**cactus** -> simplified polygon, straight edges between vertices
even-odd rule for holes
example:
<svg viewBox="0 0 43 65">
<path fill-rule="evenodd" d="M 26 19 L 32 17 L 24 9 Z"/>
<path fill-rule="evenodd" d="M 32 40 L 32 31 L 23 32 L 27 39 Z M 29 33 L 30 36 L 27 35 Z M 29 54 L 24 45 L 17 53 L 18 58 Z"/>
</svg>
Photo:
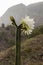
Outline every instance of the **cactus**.
<svg viewBox="0 0 43 65">
<path fill-rule="evenodd" d="M 20 65 L 21 63 L 21 50 L 20 52 L 21 46 L 21 30 L 19 26 L 17 27 L 16 38 L 16 65 Z"/>
<path fill-rule="evenodd" d="M 16 61 L 15 65 L 20 65 L 21 63 L 21 56 L 20 52 L 21 44 L 21 28 L 22 27 L 18 26 L 17 25 L 14 18 L 13 17 L 12 15 L 10 18 L 11 22 L 12 20 L 13 25 L 15 25 L 17 30 L 16 33 Z"/>
<path fill-rule="evenodd" d="M 18 26 L 16 23 L 14 18 L 13 17 L 12 15 L 10 18 L 12 22 L 12 24 L 16 26 L 17 29 L 16 34 L 16 61 L 15 65 L 21 65 L 21 29 L 24 33 L 29 34 L 30 34 L 34 28 L 34 20 L 29 18 L 29 16 L 26 17 L 22 20 L 20 25 Z"/>
</svg>

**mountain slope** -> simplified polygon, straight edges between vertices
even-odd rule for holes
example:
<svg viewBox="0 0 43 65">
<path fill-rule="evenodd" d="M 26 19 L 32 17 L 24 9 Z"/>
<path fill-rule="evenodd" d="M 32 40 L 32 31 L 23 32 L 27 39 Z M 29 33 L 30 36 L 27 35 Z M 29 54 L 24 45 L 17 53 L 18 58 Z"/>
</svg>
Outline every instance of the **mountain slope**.
<svg viewBox="0 0 43 65">
<path fill-rule="evenodd" d="M 35 22 L 35 25 L 38 26 L 43 24 L 43 2 L 39 2 L 41 3 L 37 3 L 30 5 L 27 6 L 27 12 L 29 16 L 34 18 Z"/>
<path fill-rule="evenodd" d="M 6 25 L 11 23 L 10 20 L 10 16 L 14 16 L 14 17 L 17 22 L 18 25 L 20 23 L 18 23 L 22 18 L 23 16 L 24 18 L 26 11 L 25 13 L 26 8 L 25 10 L 25 5 L 23 4 L 19 4 L 17 5 L 12 7 L 7 10 L 1 18 L 1 22 L 4 22 Z"/>
<path fill-rule="evenodd" d="M 21 65 L 43 65 L 43 35 L 39 35 L 35 37 L 25 41 L 24 43 L 23 41 L 21 52 Z M 15 61 L 14 63 L 15 59 L 15 46 L 12 47 L 7 49 L 5 54 L 5 50 L 3 53 L 2 51 L 2 54 L 0 52 L 1 56 L 2 55 L 2 59 L 0 61 L 0 65 L 15 65 Z M 4 53 L 4 56 L 3 54 Z M 6 55 L 6 53 L 7 53 L 7 54 Z"/>
<path fill-rule="evenodd" d="M 39 2 L 41 3 L 37 3 L 26 6 L 23 4 L 22 3 L 11 7 L 9 8 L 8 9 L 0 19 L 1 22 L 0 23 L 5 23 L 7 26 L 7 24 L 11 24 L 10 20 L 10 16 L 14 16 L 15 19 L 17 24 L 19 24 L 21 19 L 25 16 L 27 15 L 33 18 L 34 18 L 35 22 L 35 26 L 38 26 L 43 24 L 43 2 Z"/>
</svg>

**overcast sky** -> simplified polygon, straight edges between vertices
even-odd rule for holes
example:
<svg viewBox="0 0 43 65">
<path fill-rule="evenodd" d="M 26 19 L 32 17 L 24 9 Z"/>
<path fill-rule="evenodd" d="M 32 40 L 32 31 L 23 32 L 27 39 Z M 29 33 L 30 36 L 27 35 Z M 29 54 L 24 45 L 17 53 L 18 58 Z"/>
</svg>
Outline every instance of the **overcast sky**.
<svg viewBox="0 0 43 65">
<path fill-rule="evenodd" d="M 20 3 L 22 3 L 26 5 L 28 5 L 32 3 L 41 2 L 43 2 L 43 0 L 0 0 L 0 16 L 2 16 L 8 8 L 14 5 L 16 5 Z"/>
</svg>

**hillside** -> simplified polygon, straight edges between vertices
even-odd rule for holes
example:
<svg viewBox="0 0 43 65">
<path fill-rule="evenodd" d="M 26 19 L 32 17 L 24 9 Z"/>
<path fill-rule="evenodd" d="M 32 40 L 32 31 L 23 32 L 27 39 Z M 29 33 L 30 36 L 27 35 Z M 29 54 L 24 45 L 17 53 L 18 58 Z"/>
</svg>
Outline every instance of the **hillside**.
<svg viewBox="0 0 43 65">
<path fill-rule="evenodd" d="M 2 22 L 6 24 L 6 25 L 11 24 L 10 20 L 10 16 L 14 16 L 16 21 L 17 21 L 18 25 L 19 23 L 18 22 L 24 17 L 26 12 L 26 8 L 24 4 L 21 3 L 21 4 L 16 5 L 9 8 L 8 9 L 1 18 L 0 20 L 2 24 Z M 24 11 L 25 11 L 25 12 L 24 13 Z"/>
<path fill-rule="evenodd" d="M 0 51 L 2 51 L 14 45 L 15 45 L 15 35 L 16 37 L 15 32 L 16 31 L 14 26 L 8 26 L 6 27 L 2 28 L 4 27 L 0 27 Z"/>
<path fill-rule="evenodd" d="M 21 65 L 43 65 L 43 35 L 41 35 L 43 34 L 39 35 L 30 39 L 26 40 L 26 41 L 22 43 L 24 44 L 20 43 L 22 44 L 21 47 Z M 10 48 L 9 48 L 6 50 L 2 52 L 0 52 L 0 57 L 1 55 L 0 61 L 0 65 L 15 65 L 15 61 L 14 63 L 15 59 L 15 46 L 14 46 Z"/>
<path fill-rule="evenodd" d="M 11 26 L 4 27 L 6 26 L 2 27 L 4 26 L 0 27 L 0 51 L 2 51 L 10 47 L 11 47 L 16 44 L 16 30 L 15 26 L 9 25 Z M 21 38 L 22 42 L 27 38 L 26 36 L 22 34 Z"/>
<path fill-rule="evenodd" d="M 5 27 L 1 26 L 3 27 L 0 27 L 0 51 L 2 51 L 10 47 L 11 47 L 16 44 L 16 30 L 15 26 L 10 26 L 12 25 Z M 28 39 L 29 38 L 35 37 L 36 36 L 40 34 L 43 34 L 43 25 L 40 26 L 35 28 L 34 29 L 30 35 L 25 35 L 24 32 L 23 34 L 21 30 L 21 42 L 22 42 Z"/>
<path fill-rule="evenodd" d="M 27 15 L 33 18 L 34 18 L 35 22 L 35 27 L 36 27 L 43 24 L 43 2 L 39 2 L 41 3 L 37 3 L 26 6 L 23 4 L 22 3 L 11 7 L 7 9 L 7 11 L 2 15 L 4 16 L 1 16 L 0 20 L 0 24 L 3 23 L 5 23 L 7 25 L 11 24 L 9 16 L 10 18 L 10 16 L 14 16 L 14 17 L 16 21 L 16 23 L 18 23 L 19 24 L 21 19 L 25 17 Z"/>
<path fill-rule="evenodd" d="M 39 26 L 39 25 L 43 24 L 43 2 L 39 2 L 39 3 L 32 4 L 27 6 L 27 13 L 29 16 L 34 18 L 35 22 L 35 26 Z"/>
</svg>

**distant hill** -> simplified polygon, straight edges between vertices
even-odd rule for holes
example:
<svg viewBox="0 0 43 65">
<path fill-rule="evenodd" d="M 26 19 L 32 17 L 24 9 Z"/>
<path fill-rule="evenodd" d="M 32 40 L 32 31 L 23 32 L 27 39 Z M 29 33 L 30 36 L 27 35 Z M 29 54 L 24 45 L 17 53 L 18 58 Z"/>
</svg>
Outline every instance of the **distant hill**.
<svg viewBox="0 0 43 65">
<path fill-rule="evenodd" d="M 23 4 L 19 4 L 15 6 L 13 6 L 10 8 L 8 8 L 8 9 L 1 18 L 1 22 L 4 22 L 6 25 L 11 23 L 10 20 L 10 16 L 14 16 L 14 17 L 18 24 L 20 24 L 18 22 L 25 16 L 26 12 L 26 6 Z"/>
<path fill-rule="evenodd" d="M 38 3 L 32 4 L 27 6 L 27 14 L 31 17 L 33 17 L 35 21 L 35 25 L 38 26 L 43 24 L 43 2 Z"/>
<path fill-rule="evenodd" d="M 43 24 L 43 2 L 39 2 L 41 3 L 37 3 L 26 6 L 23 4 L 22 3 L 11 7 L 9 8 L 8 9 L 0 19 L 1 22 L 0 23 L 0 24 L 3 23 L 7 24 L 6 25 L 11 23 L 9 18 L 10 16 L 14 16 L 14 17 L 16 21 L 16 23 L 20 24 L 19 23 L 19 22 L 24 16 L 28 15 L 33 18 L 34 18 L 35 22 L 35 26 L 38 26 Z"/>
</svg>

